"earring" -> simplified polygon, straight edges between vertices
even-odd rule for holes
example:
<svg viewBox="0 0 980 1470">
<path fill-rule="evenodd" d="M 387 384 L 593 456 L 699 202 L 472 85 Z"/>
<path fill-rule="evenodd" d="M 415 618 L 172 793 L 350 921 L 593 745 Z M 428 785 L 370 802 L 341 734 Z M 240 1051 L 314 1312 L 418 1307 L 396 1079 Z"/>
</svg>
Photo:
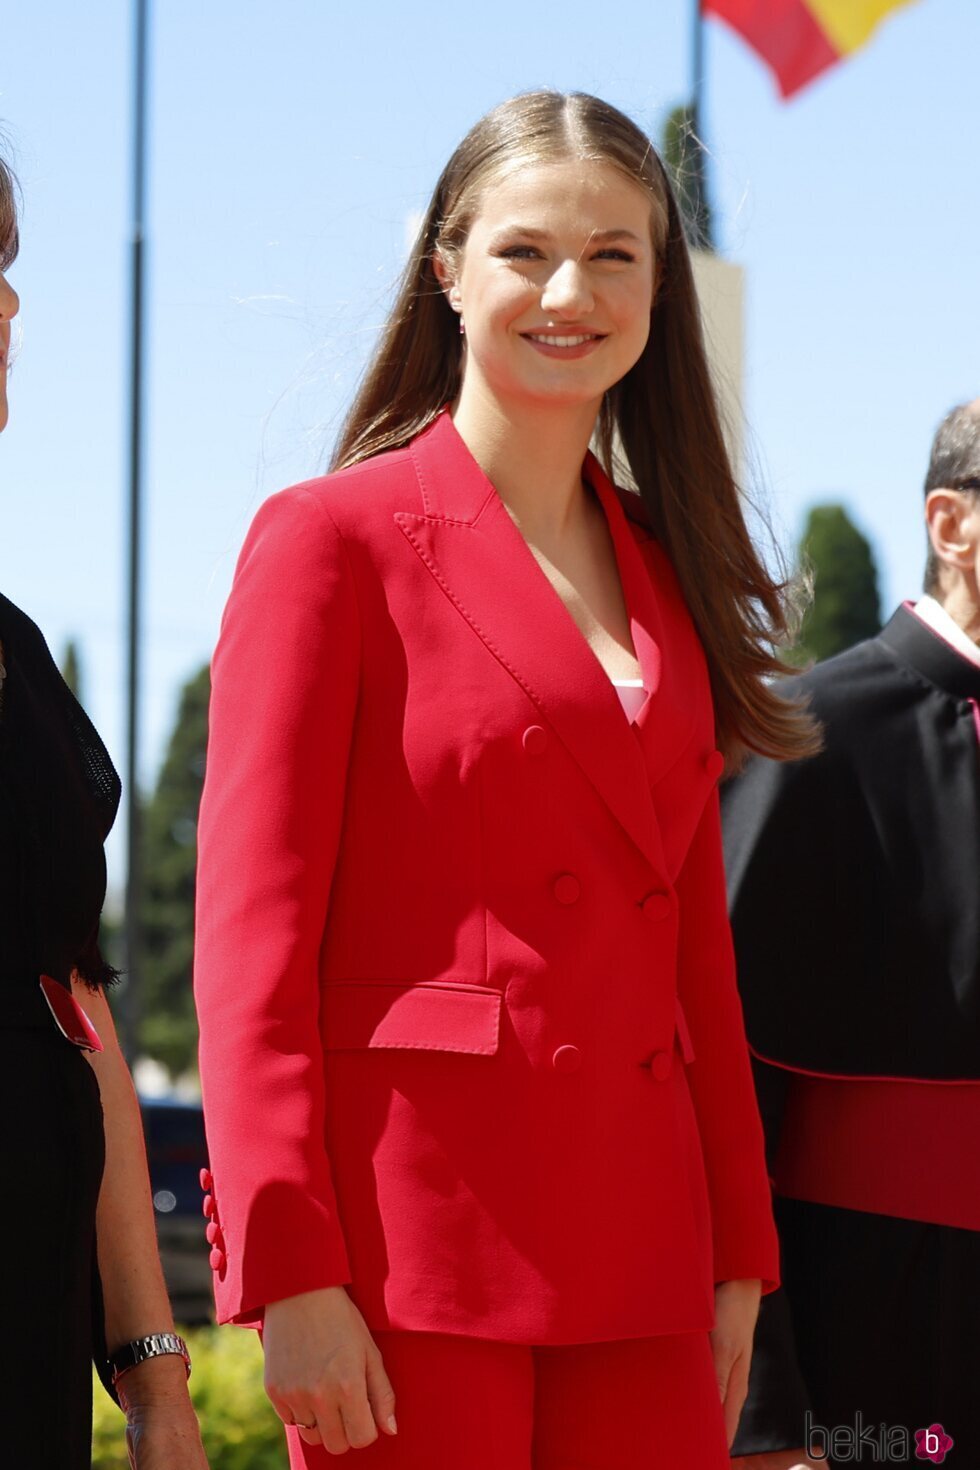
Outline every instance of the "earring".
<svg viewBox="0 0 980 1470">
<path fill-rule="evenodd" d="M 460 335 L 465 336 L 465 324 L 461 314 L 460 316 L 459 329 Z"/>
</svg>

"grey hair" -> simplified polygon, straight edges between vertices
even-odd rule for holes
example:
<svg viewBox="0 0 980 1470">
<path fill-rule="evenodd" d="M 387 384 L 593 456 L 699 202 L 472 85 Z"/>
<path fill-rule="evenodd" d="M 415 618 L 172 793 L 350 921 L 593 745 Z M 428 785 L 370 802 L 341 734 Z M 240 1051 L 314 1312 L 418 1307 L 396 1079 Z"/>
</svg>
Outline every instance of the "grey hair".
<svg viewBox="0 0 980 1470">
<path fill-rule="evenodd" d="M 934 437 L 925 483 L 925 495 L 936 489 L 949 489 L 980 496 L 980 398 L 953 408 L 942 421 Z M 924 591 L 933 595 L 939 586 L 940 563 L 930 543 L 924 578 Z"/>
</svg>

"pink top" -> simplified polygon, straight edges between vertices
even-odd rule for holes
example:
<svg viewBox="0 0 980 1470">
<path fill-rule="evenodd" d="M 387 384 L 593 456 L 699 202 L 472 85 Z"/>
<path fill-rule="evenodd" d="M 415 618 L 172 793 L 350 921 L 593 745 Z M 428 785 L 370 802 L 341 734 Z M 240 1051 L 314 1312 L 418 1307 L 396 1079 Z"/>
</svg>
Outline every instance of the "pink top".
<svg viewBox="0 0 980 1470">
<path fill-rule="evenodd" d="M 647 693 L 643 685 L 642 679 L 611 679 L 627 718 L 631 723 L 635 720 L 647 697 Z"/>
</svg>

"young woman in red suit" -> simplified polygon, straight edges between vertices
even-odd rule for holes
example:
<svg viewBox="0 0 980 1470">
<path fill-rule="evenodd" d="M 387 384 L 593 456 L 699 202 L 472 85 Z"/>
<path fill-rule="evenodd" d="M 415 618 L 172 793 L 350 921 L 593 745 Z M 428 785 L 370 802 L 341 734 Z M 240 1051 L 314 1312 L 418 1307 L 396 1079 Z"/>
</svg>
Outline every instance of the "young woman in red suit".
<svg viewBox="0 0 980 1470">
<path fill-rule="evenodd" d="M 588 95 L 535 92 L 504 103 L 470 131 L 440 177 L 388 325 L 341 434 L 330 475 L 275 495 L 259 510 L 242 552 L 213 665 L 211 732 L 200 832 L 196 985 L 211 1172 L 204 1181 L 220 1320 L 263 1326 L 268 1393 L 289 1428 L 291 1465 L 312 1470 L 353 1446 L 370 1466 L 465 1470 L 724 1466 L 744 1394 L 758 1297 L 778 1279 L 777 1248 L 725 913 L 716 781 L 747 746 L 785 757 L 811 748 L 812 729 L 769 688 L 783 604 L 749 542 L 712 398 L 683 228 L 662 166 L 648 140 L 622 113 Z"/>
</svg>

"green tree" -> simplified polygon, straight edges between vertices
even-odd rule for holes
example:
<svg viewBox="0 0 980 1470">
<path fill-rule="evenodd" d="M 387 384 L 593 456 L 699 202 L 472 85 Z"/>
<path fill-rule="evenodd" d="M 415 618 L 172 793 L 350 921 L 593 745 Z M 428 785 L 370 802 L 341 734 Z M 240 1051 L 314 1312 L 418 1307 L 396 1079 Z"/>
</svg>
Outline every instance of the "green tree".
<svg viewBox="0 0 980 1470">
<path fill-rule="evenodd" d="M 801 645 L 792 661 L 826 659 L 879 632 L 881 627 L 878 576 L 870 543 L 856 527 L 841 504 L 826 504 L 811 508 L 799 549 L 800 565 L 808 570 L 813 582 L 813 600 L 803 623 Z"/>
<path fill-rule="evenodd" d="M 191 986 L 193 943 L 197 818 L 203 781 L 210 688 L 209 666 L 204 667 L 182 687 L 177 718 L 154 793 L 144 809 L 142 833 L 144 894 L 142 907 L 141 1022 L 140 1050 L 178 1074 L 190 1068 L 195 1061 L 197 1033 Z"/>
<path fill-rule="evenodd" d="M 62 659 L 61 672 L 66 683 L 79 703 L 83 703 L 83 688 L 80 653 L 75 639 L 69 639 L 66 643 Z"/>
<path fill-rule="evenodd" d="M 688 240 L 691 245 L 707 251 L 714 251 L 713 217 L 707 191 L 707 157 L 703 144 L 694 134 L 693 108 L 683 104 L 674 107 L 668 115 L 663 129 L 661 153 L 678 201 Z"/>
</svg>

